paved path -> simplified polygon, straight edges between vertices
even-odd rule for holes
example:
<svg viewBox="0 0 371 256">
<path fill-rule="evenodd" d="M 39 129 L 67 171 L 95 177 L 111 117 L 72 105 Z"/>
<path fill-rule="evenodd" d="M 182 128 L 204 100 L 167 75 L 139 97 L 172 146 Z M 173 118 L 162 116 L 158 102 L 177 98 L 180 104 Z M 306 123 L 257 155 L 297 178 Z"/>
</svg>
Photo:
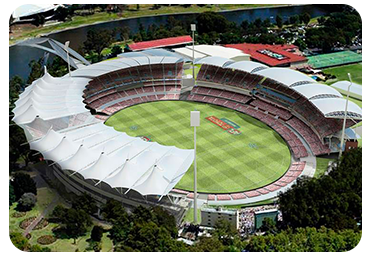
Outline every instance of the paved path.
<svg viewBox="0 0 371 256">
<path fill-rule="evenodd" d="M 53 210 L 55 206 L 56 206 L 59 201 L 59 197 L 57 194 L 53 199 L 52 201 L 36 219 L 26 228 L 23 234 L 23 236 L 27 236 L 36 226 L 49 212 L 49 211 Z"/>
</svg>

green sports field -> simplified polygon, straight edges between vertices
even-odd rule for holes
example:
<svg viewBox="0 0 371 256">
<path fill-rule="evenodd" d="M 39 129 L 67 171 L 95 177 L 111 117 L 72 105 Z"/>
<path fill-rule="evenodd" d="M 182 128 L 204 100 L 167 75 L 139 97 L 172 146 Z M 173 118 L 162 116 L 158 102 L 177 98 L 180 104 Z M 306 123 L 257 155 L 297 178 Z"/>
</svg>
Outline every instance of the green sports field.
<svg viewBox="0 0 371 256">
<path fill-rule="evenodd" d="M 235 192 L 253 189 L 266 185 L 281 177 L 286 171 L 290 164 L 290 152 L 285 142 L 275 131 L 259 121 L 247 115 L 222 107 L 207 104 L 182 101 L 161 101 L 136 105 L 120 111 L 107 120 L 106 124 L 112 126 L 117 130 L 124 132 L 131 136 L 145 136 L 156 142 L 165 145 L 172 145 L 185 149 L 193 149 L 193 127 L 190 127 L 190 111 L 198 109 L 201 113 L 201 125 L 197 129 L 197 156 L 198 178 L 198 190 L 201 192 L 218 193 Z M 229 133 L 205 118 L 210 116 L 214 116 L 220 119 L 225 118 L 233 123 L 242 134 L 234 135 Z M 191 166 L 187 173 L 175 187 L 180 189 L 193 190 L 193 166 Z"/>
</svg>

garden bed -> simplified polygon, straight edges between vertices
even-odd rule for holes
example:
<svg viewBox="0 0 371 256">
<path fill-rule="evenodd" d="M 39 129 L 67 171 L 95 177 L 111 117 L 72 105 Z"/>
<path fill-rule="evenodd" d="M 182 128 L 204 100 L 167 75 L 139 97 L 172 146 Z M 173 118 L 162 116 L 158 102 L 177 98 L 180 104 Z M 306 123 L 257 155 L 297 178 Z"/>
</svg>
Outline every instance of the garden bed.
<svg viewBox="0 0 371 256">
<path fill-rule="evenodd" d="M 49 245 L 53 243 L 57 240 L 57 238 L 51 235 L 42 235 L 44 236 L 40 236 L 37 240 L 38 243 L 42 245 Z"/>
</svg>

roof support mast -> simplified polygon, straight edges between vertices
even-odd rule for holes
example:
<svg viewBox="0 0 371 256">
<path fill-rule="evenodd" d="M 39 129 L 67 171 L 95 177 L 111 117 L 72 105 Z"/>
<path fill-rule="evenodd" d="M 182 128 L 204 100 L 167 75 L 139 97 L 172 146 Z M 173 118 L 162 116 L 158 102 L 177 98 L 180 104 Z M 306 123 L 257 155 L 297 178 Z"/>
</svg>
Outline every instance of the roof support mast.
<svg viewBox="0 0 371 256">
<path fill-rule="evenodd" d="M 344 139 L 345 130 L 347 117 L 347 113 L 349 97 L 350 88 L 352 84 L 352 81 L 350 73 L 348 73 L 348 76 L 350 83 L 348 86 L 347 93 L 346 103 L 345 107 L 345 111 L 343 124 L 341 140 L 339 155 L 339 161 L 341 158 L 343 149 Z"/>
</svg>

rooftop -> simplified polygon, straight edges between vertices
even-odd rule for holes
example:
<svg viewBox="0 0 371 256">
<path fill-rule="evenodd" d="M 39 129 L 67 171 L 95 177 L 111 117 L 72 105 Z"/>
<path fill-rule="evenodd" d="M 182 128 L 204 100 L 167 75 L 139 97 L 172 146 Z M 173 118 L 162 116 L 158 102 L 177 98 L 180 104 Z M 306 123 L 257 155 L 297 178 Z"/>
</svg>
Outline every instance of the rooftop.
<svg viewBox="0 0 371 256">
<path fill-rule="evenodd" d="M 228 44 L 224 46 L 241 50 L 245 53 L 251 55 L 251 59 L 255 60 L 270 66 L 277 66 L 286 64 L 291 63 L 306 61 L 307 59 L 306 57 L 295 54 L 291 52 L 297 50 L 297 46 L 293 45 L 280 45 L 258 44 L 252 44 L 245 43 L 241 44 Z"/>
<path fill-rule="evenodd" d="M 161 39 L 156 40 L 139 42 L 135 43 L 129 45 L 129 47 L 132 51 L 136 51 L 148 49 L 164 47 L 179 45 L 190 43 L 192 42 L 192 37 L 188 35 L 184 36 L 173 37 Z"/>
</svg>

